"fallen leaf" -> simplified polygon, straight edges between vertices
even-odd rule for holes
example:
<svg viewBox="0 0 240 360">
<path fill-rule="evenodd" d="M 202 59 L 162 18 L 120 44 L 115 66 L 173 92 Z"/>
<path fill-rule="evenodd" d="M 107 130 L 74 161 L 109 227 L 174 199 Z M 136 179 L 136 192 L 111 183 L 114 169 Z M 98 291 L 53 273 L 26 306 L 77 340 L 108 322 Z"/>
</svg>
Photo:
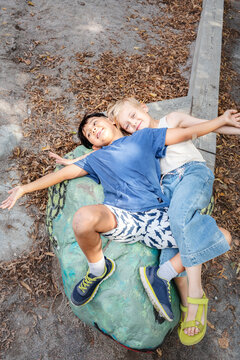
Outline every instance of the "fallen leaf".
<svg viewBox="0 0 240 360">
<path fill-rule="evenodd" d="M 20 283 L 23 287 L 25 287 L 31 294 L 32 292 L 32 290 L 29 285 L 25 283 L 25 282 L 21 280 Z"/>
<path fill-rule="evenodd" d="M 227 331 L 224 331 L 221 338 L 218 339 L 218 341 L 220 348 L 225 349 L 227 349 L 229 346 L 229 340 Z"/>
<path fill-rule="evenodd" d="M 26 327 L 23 331 L 24 335 L 27 335 L 28 334 L 30 330 L 29 327 Z"/>
<path fill-rule="evenodd" d="M 47 252 L 44 254 L 52 257 L 55 257 L 55 254 L 52 252 Z"/>
<path fill-rule="evenodd" d="M 207 324 L 210 328 L 215 330 L 215 326 L 208 320 L 207 319 Z"/>
<path fill-rule="evenodd" d="M 41 148 L 42 151 L 46 151 L 51 149 L 52 148 L 48 145 L 46 146 Z"/>
<path fill-rule="evenodd" d="M 162 355 L 162 351 L 159 347 L 156 351 L 159 357 L 162 357 L 163 353 Z"/>
</svg>

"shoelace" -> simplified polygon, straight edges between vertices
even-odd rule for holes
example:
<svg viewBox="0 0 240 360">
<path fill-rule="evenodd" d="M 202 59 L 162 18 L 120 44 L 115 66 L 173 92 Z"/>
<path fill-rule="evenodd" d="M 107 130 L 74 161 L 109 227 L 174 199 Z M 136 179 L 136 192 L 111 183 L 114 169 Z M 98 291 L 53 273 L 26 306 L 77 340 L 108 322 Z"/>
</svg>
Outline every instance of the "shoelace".
<svg viewBox="0 0 240 360">
<path fill-rule="evenodd" d="M 170 287 L 170 283 L 167 281 L 168 292 L 169 296 L 169 300 L 171 303 L 171 298 Z"/>
<path fill-rule="evenodd" d="M 83 292 L 84 293 L 88 288 L 94 281 L 95 280 L 87 276 L 89 275 L 87 274 L 81 283 L 81 285 L 79 285 L 79 290 L 80 288 Z"/>
</svg>

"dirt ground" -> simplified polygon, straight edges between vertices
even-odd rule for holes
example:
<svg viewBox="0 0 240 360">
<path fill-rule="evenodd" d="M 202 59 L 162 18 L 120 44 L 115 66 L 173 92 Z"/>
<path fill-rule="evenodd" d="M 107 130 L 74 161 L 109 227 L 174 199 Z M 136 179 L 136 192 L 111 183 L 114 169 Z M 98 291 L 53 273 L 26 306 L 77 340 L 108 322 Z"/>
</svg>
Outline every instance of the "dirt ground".
<svg viewBox="0 0 240 360">
<path fill-rule="evenodd" d="M 133 95 L 146 102 L 150 102 L 187 95 L 196 28 L 201 9 L 201 0 L 183 0 L 181 12 L 177 1 L 133 0 L 117 2 L 109 0 L 69 1 L 6 1 L 0 0 L 1 34 L 0 50 L 2 71 L 1 76 L 1 99 L 11 104 L 11 123 L 20 127 L 23 135 L 21 142 L 13 152 L 13 156 L 1 161 L 1 179 L 7 175 L 9 184 L 20 180 L 24 182 L 31 181 L 49 171 L 53 165 L 47 158 L 47 149 L 63 154 L 75 146 L 77 140 L 74 133 L 79 119 L 86 110 L 105 110 L 108 103 L 124 96 Z M 201 343 L 191 348 L 184 347 L 179 342 L 176 330 L 168 337 L 158 352 L 148 354 L 133 352 L 122 347 L 97 331 L 86 326 L 73 315 L 61 290 L 61 279 L 56 278 L 56 259 L 52 268 L 51 254 L 44 226 L 46 191 L 27 198 L 30 213 L 35 220 L 29 237 L 36 240 L 37 247 L 11 263 L 1 263 L 0 268 L 3 279 L 0 298 L 1 346 L 0 360 L 36 360 L 79 359 L 84 360 L 141 359 L 154 360 L 160 357 L 171 360 L 189 357 L 193 359 L 238 359 L 239 329 L 237 322 L 239 315 L 239 267 L 235 258 L 228 255 L 222 257 L 215 262 L 206 264 L 204 270 L 205 288 L 210 299 L 208 334 Z M 228 42 L 235 45 L 226 47 L 226 62 L 234 58 L 233 69 L 239 74 L 239 58 L 235 55 L 240 48 L 238 31 L 239 17 L 236 9 L 229 8 L 226 17 L 228 27 L 234 29 L 229 34 Z M 220 95 L 239 102 L 239 82 L 236 81 Z M 239 249 L 238 212 L 235 212 L 233 224 L 234 250 Z M 216 216 L 220 217 L 223 206 L 218 201 Z M 1 117 L 2 125 L 8 124 L 9 118 Z M 236 145 L 239 157 L 239 140 L 234 140 Z M 220 152 L 217 166 L 222 165 Z M 237 6 L 234 1 L 227 1 L 233 6 Z M 26 233 L 31 230 L 26 226 Z"/>
</svg>

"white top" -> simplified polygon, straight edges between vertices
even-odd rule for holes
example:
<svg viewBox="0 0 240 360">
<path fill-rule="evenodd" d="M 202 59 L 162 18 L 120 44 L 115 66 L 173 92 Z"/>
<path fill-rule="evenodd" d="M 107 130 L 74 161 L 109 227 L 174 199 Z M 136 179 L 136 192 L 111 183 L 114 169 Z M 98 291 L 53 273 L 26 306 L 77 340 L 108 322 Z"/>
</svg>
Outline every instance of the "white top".
<svg viewBox="0 0 240 360">
<path fill-rule="evenodd" d="M 194 145 L 192 141 L 190 140 L 172 145 L 167 146 L 166 156 L 160 159 L 161 171 L 162 174 L 166 174 L 189 162 L 196 161 L 205 162 L 201 154 Z M 167 123 L 166 116 L 161 118 L 159 122 L 159 128 L 171 128 Z"/>
</svg>

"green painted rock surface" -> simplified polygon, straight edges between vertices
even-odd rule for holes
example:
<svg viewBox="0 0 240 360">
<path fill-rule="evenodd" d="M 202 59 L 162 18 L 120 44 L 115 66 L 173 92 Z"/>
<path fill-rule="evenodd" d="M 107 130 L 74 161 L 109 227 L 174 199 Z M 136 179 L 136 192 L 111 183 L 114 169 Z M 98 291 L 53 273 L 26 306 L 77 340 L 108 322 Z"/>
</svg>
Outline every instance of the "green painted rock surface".
<svg viewBox="0 0 240 360">
<path fill-rule="evenodd" d="M 179 301 L 175 288 L 171 288 L 173 310 L 175 317 L 173 322 L 164 321 L 157 314 L 149 300 L 141 283 L 139 275 L 139 266 L 158 264 L 159 252 L 138 243 L 130 245 L 119 244 L 103 239 L 104 254 L 116 261 L 116 271 L 110 278 L 101 285 L 94 299 L 88 304 L 83 307 L 78 307 L 71 305 L 74 313 L 84 322 L 101 330 L 122 344 L 135 349 L 154 349 L 162 343 L 165 337 L 177 324 L 179 320 Z M 87 262 L 75 239 L 72 227 L 73 214 L 81 207 L 85 205 L 101 203 L 103 199 L 103 192 L 102 187 L 86 177 L 62 183 L 49 189 L 49 198 L 47 210 L 47 226 L 54 250 L 59 260 L 65 292 L 69 299 L 75 284 L 87 273 Z M 67 157 L 77 157 L 89 151 L 81 145 L 71 153 Z"/>
</svg>

